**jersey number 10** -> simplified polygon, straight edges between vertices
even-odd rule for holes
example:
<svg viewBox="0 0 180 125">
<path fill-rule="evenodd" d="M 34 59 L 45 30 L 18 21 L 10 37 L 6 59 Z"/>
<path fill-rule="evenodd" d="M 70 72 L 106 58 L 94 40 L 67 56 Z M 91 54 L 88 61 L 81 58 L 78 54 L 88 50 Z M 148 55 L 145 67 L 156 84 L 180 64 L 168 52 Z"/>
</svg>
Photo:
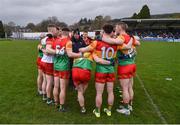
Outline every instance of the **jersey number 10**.
<svg viewBox="0 0 180 125">
<path fill-rule="evenodd" d="M 105 48 L 107 47 L 103 47 L 101 48 L 102 52 L 102 58 L 111 59 L 113 58 L 114 54 L 114 49 L 111 47 Z M 111 55 L 108 54 L 111 52 Z"/>
</svg>

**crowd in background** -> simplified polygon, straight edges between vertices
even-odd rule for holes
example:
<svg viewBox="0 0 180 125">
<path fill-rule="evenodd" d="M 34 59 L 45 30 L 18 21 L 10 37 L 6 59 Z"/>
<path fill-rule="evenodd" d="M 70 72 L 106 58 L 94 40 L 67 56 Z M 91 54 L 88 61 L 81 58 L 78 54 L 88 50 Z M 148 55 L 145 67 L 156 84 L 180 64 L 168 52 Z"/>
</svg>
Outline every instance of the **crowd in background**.
<svg viewBox="0 0 180 125">
<path fill-rule="evenodd" d="M 155 31 L 151 30 L 135 30 L 137 31 L 132 31 L 131 33 L 140 37 L 140 38 L 151 37 L 155 37 L 160 38 L 158 37 L 165 38 L 180 39 L 180 31 L 176 30 L 178 31 L 174 30 L 175 31 L 162 30 L 153 30 Z"/>
</svg>

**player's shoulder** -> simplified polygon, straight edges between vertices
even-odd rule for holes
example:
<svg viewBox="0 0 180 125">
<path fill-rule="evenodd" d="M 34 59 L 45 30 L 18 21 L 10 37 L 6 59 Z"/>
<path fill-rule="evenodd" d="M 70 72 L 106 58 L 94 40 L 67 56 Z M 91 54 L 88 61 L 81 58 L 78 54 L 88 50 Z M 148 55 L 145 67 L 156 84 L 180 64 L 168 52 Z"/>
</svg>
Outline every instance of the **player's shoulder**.
<svg viewBox="0 0 180 125">
<path fill-rule="evenodd" d="M 123 40 L 125 40 L 125 35 L 118 35 L 117 38 Z"/>
<path fill-rule="evenodd" d="M 72 44 L 73 44 L 70 38 L 69 40 L 67 40 L 66 44 L 66 48 L 72 48 Z"/>
<path fill-rule="evenodd" d="M 48 37 L 43 37 L 45 38 L 41 39 L 41 43 L 42 45 L 46 44 Z"/>
<path fill-rule="evenodd" d="M 46 36 L 46 41 L 51 41 L 55 39 L 52 37 L 53 38 L 47 37 Z"/>
</svg>

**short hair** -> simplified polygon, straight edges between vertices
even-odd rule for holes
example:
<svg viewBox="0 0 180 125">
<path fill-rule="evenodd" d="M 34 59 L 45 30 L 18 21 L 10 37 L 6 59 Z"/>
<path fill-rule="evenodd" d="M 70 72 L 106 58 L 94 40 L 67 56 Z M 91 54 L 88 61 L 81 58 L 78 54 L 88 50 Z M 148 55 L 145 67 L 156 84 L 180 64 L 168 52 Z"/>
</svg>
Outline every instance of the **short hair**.
<svg viewBox="0 0 180 125">
<path fill-rule="evenodd" d="M 88 33 L 88 31 L 86 30 L 84 31 L 82 32 L 84 33 Z"/>
<path fill-rule="evenodd" d="M 100 31 L 96 31 L 95 34 L 96 36 L 101 34 L 101 32 Z"/>
<path fill-rule="evenodd" d="M 105 24 L 103 27 L 104 32 L 108 34 L 111 34 L 112 33 L 114 29 L 113 25 L 109 24 Z"/>
<path fill-rule="evenodd" d="M 70 29 L 66 27 L 67 28 L 62 28 L 62 31 L 69 32 L 70 32 Z"/>
<path fill-rule="evenodd" d="M 73 31 L 73 35 L 77 33 L 79 36 L 80 34 L 80 32 L 78 28 L 74 30 Z"/>
<path fill-rule="evenodd" d="M 126 31 L 128 29 L 128 25 L 126 23 L 122 22 L 121 22 L 116 25 L 121 26 L 122 29 Z"/>
<path fill-rule="evenodd" d="M 69 28 L 63 28 L 62 31 L 62 35 L 69 36 L 69 32 L 70 32 Z"/>
<path fill-rule="evenodd" d="M 48 27 L 53 27 L 57 28 L 58 27 L 54 24 L 48 24 Z"/>
</svg>

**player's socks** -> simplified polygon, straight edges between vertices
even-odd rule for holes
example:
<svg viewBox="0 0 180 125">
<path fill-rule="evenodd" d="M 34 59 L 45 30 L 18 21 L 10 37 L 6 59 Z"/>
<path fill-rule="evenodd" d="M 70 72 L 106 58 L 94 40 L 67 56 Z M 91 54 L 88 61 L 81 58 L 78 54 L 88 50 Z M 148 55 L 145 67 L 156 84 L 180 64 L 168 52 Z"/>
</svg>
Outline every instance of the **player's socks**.
<svg viewBox="0 0 180 125">
<path fill-rule="evenodd" d="M 130 105 L 128 103 L 124 103 L 124 105 L 123 105 L 125 109 L 129 109 L 128 106 Z"/>
<path fill-rule="evenodd" d="M 49 106 L 53 101 L 51 98 L 47 98 L 47 102 L 46 102 Z"/>
<path fill-rule="evenodd" d="M 108 105 L 108 110 L 110 110 L 111 112 L 112 106 L 113 105 Z"/>
<path fill-rule="evenodd" d="M 42 90 L 37 89 L 39 90 L 37 92 L 39 96 L 42 96 L 43 94 Z"/>
<path fill-rule="evenodd" d="M 59 109 L 60 104 L 58 102 L 54 102 L 55 108 L 58 109 Z"/>
<path fill-rule="evenodd" d="M 47 98 L 46 94 L 43 94 L 43 99 L 41 100 L 46 101 L 47 99 Z"/>
<path fill-rule="evenodd" d="M 132 105 L 128 105 L 129 110 L 132 111 L 133 111 L 133 109 Z"/>
<path fill-rule="evenodd" d="M 60 104 L 59 107 L 58 111 L 62 112 L 66 112 L 66 110 L 64 106 L 64 104 Z"/>
<path fill-rule="evenodd" d="M 86 113 L 86 109 L 83 105 L 83 107 L 81 107 L 81 113 L 84 114 Z"/>
<path fill-rule="evenodd" d="M 104 112 L 108 115 L 106 116 L 111 116 L 111 113 L 112 105 L 108 105 L 108 108 L 104 108 Z"/>
<path fill-rule="evenodd" d="M 133 111 L 133 106 L 132 108 L 133 102 L 133 100 L 130 100 L 129 107 L 130 111 Z"/>
<path fill-rule="evenodd" d="M 100 108 L 95 108 L 93 111 L 93 112 L 98 119 L 100 116 Z"/>
</svg>

